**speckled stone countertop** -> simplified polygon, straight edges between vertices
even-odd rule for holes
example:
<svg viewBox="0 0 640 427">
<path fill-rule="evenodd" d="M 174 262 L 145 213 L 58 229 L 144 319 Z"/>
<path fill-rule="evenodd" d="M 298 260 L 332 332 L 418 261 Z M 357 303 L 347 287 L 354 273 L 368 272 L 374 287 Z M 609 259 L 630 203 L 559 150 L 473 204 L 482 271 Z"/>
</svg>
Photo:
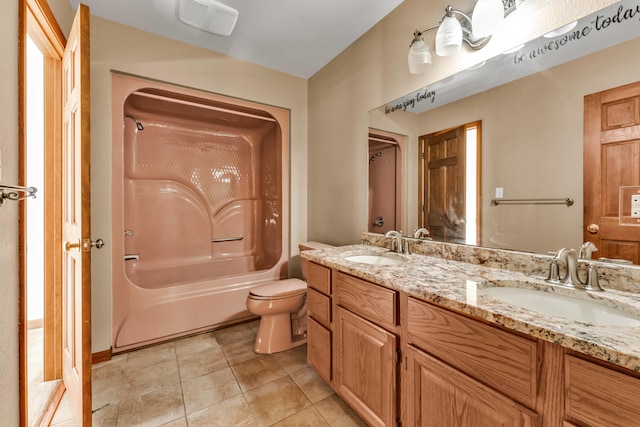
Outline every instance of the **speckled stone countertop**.
<svg viewBox="0 0 640 427">
<path fill-rule="evenodd" d="M 640 294 L 626 291 L 608 289 L 604 292 L 590 292 L 568 289 L 548 284 L 539 276 L 430 256 L 414 254 L 410 255 L 391 254 L 388 249 L 369 245 L 353 245 L 303 252 L 300 257 L 386 287 L 404 292 L 418 298 L 533 337 L 543 339 L 594 357 L 640 372 L 640 327 L 605 326 L 579 322 L 534 312 L 493 298 L 482 293 L 483 288 L 494 286 L 528 287 L 587 300 L 596 300 L 606 305 L 640 317 Z M 386 253 L 391 257 L 399 257 L 407 262 L 395 265 L 373 265 L 345 260 L 348 256 Z"/>
</svg>

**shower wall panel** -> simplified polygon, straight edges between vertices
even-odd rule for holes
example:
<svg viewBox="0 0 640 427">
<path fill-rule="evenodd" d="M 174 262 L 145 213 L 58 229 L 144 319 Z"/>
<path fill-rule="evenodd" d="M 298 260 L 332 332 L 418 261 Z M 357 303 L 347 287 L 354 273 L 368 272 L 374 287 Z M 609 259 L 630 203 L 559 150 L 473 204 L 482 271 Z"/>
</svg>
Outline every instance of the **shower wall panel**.
<svg viewBox="0 0 640 427">
<path fill-rule="evenodd" d="M 113 74 L 114 154 L 113 180 L 114 214 L 113 237 L 114 349 L 124 349 L 248 317 L 245 300 L 250 287 L 287 276 L 288 248 L 288 111 L 121 75 Z"/>
</svg>

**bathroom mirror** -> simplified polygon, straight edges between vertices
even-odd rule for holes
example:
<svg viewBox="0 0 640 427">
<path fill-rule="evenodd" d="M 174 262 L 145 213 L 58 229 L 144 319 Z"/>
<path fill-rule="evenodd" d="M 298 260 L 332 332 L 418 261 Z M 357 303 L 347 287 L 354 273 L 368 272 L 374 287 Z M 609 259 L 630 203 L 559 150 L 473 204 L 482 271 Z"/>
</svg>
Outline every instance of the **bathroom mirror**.
<svg viewBox="0 0 640 427">
<path fill-rule="evenodd" d="M 640 77 L 634 70 L 640 69 L 637 52 L 640 47 L 640 1 L 619 2 L 581 20 L 566 34 L 549 38 L 541 37 L 514 51 L 499 55 L 474 69 L 465 70 L 434 84 L 419 89 L 370 112 L 370 128 L 407 135 L 409 158 L 407 162 L 407 208 L 409 220 L 408 232 L 418 227 L 418 216 L 422 209 L 418 194 L 418 141 L 421 136 L 478 121 L 482 123 L 481 169 L 478 199 L 478 244 L 482 246 L 540 253 L 554 252 L 562 247 L 578 248 L 583 240 L 583 116 L 585 95 L 640 81 Z M 505 199 L 559 200 L 558 204 L 537 203 L 509 204 L 491 204 L 500 195 Z M 569 197 L 573 202 L 570 206 L 563 202 Z"/>
</svg>

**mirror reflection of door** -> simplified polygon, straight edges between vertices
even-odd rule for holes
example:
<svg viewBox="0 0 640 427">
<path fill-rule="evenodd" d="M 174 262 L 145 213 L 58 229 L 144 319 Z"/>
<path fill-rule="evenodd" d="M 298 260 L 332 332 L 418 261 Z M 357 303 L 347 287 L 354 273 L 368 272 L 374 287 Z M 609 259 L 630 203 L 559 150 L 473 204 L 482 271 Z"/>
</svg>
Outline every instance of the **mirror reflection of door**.
<svg viewBox="0 0 640 427">
<path fill-rule="evenodd" d="M 385 233 L 391 230 L 402 230 L 402 224 L 402 182 L 401 178 L 402 170 L 402 152 L 401 147 L 403 136 L 376 130 L 370 130 L 368 144 L 369 148 L 368 155 L 369 184 L 368 195 L 368 232 Z"/>
<path fill-rule="evenodd" d="M 436 240 L 457 243 L 480 244 L 480 184 L 481 122 L 479 121 L 423 135 L 419 139 L 419 206 L 418 225 L 428 229 L 432 238 Z"/>
<path fill-rule="evenodd" d="M 631 261 L 635 264 L 640 264 L 640 225 L 620 225 L 619 217 L 621 205 L 624 211 L 631 212 L 631 196 L 626 200 L 620 200 L 620 186 L 640 186 L 640 82 L 585 96 L 584 117 L 584 241 L 592 241 L 598 249 L 593 258 L 603 257 Z"/>
</svg>

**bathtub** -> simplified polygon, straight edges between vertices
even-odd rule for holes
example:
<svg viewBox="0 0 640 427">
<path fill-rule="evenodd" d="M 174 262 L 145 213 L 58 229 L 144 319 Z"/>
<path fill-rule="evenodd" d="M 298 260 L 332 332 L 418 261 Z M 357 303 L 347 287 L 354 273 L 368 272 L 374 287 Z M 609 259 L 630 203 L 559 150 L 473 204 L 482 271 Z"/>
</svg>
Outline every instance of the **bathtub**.
<svg viewBox="0 0 640 427">
<path fill-rule="evenodd" d="M 112 73 L 112 131 L 113 149 L 112 172 L 112 241 L 113 351 L 117 352 L 237 322 L 252 317 L 246 308 L 245 300 L 251 287 L 288 276 L 288 215 L 289 209 L 288 188 L 289 114 L 288 110 L 125 75 Z"/>
</svg>

